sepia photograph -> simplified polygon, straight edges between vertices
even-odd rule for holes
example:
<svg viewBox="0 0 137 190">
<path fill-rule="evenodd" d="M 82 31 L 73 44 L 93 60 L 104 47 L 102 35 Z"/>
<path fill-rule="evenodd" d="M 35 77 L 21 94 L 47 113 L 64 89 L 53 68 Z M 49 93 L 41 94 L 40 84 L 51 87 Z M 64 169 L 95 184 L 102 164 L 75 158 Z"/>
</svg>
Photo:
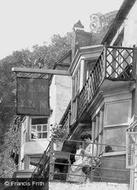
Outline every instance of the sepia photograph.
<svg viewBox="0 0 137 190">
<path fill-rule="evenodd" d="M 0 0 L 0 24 L 1 28 L 0 33 L 0 190 L 103 190 L 137 190 L 137 0 L 41 0 Z"/>
</svg>

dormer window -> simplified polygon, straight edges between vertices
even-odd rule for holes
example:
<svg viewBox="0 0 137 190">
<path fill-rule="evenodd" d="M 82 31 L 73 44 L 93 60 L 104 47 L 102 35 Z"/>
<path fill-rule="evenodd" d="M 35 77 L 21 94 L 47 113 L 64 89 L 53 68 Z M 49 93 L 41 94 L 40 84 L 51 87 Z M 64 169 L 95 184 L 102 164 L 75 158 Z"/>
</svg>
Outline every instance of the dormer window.
<svg viewBox="0 0 137 190">
<path fill-rule="evenodd" d="M 44 117 L 34 117 L 36 118 L 31 118 L 31 139 L 46 139 L 48 134 L 48 119 Z"/>
</svg>

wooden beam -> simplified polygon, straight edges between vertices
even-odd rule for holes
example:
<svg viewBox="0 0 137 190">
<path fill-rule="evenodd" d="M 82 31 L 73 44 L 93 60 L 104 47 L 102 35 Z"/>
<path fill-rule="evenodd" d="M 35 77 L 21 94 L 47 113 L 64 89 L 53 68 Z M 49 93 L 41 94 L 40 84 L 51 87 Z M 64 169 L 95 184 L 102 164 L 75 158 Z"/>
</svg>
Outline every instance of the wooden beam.
<svg viewBox="0 0 137 190">
<path fill-rule="evenodd" d="M 12 70 L 14 72 L 26 73 L 30 73 L 45 74 L 49 74 L 58 75 L 71 76 L 69 72 L 68 71 L 60 70 L 46 69 L 39 69 L 29 68 L 25 68 L 13 67 Z"/>
</svg>

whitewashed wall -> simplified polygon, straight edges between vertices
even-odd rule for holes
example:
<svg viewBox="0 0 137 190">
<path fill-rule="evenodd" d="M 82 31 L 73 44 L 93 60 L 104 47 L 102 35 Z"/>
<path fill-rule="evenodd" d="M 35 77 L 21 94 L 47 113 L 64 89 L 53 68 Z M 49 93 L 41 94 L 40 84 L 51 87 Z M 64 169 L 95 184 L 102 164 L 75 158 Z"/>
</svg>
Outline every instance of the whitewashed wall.
<svg viewBox="0 0 137 190">
<path fill-rule="evenodd" d="M 49 190 L 129 190 L 129 185 L 125 184 L 110 183 L 100 182 L 87 183 L 81 184 L 67 183 L 51 182 L 49 185 Z"/>
<path fill-rule="evenodd" d="M 136 45 L 137 47 L 137 0 L 134 5 L 130 11 L 127 17 L 124 22 L 125 25 L 124 36 L 123 46 L 133 47 L 131 46 Z"/>
<path fill-rule="evenodd" d="M 123 41 L 122 46 L 127 47 L 133 47 L 133 45 L 136 45 L 137 47 L 137 0 L 134 5 L 128 14 L 118 31 L 117 30 L 116 34 L 113 39 L 111 43 L 112 46 L 118 35 L 119 35 L 123 28 L 124 28 L 124 37 Z"/>
<path fill-rule="evenodd" d="M 53 76 L 52 82 L 50 86 L 50 107 L 53 111 L 49 120 L 50 125 L 51 124 L 58 123 L 63 115 L 71 98 L 71 77 L 65 76 L 61 76 L 55 75 L 57 76 Z"/>
</svg>

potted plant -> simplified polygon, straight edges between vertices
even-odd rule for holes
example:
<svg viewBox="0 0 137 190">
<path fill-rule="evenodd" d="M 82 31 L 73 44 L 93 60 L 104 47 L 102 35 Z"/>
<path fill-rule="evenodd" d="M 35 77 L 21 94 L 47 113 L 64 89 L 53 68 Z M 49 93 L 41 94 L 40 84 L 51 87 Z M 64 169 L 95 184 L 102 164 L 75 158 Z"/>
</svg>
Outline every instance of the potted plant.
<svg viewBox="0 0 137 190">
<path fill-rule="evenodd" d="M 67 135 L 67 130 L 60 125 L 56 124 L 52 127 L 51 132 L 51 140 L 53 141 L 54 145 L 54 150 L 61 151 L 63 144 L 63 143 L 66 138 L 68 134 Z"/>
</svg>

